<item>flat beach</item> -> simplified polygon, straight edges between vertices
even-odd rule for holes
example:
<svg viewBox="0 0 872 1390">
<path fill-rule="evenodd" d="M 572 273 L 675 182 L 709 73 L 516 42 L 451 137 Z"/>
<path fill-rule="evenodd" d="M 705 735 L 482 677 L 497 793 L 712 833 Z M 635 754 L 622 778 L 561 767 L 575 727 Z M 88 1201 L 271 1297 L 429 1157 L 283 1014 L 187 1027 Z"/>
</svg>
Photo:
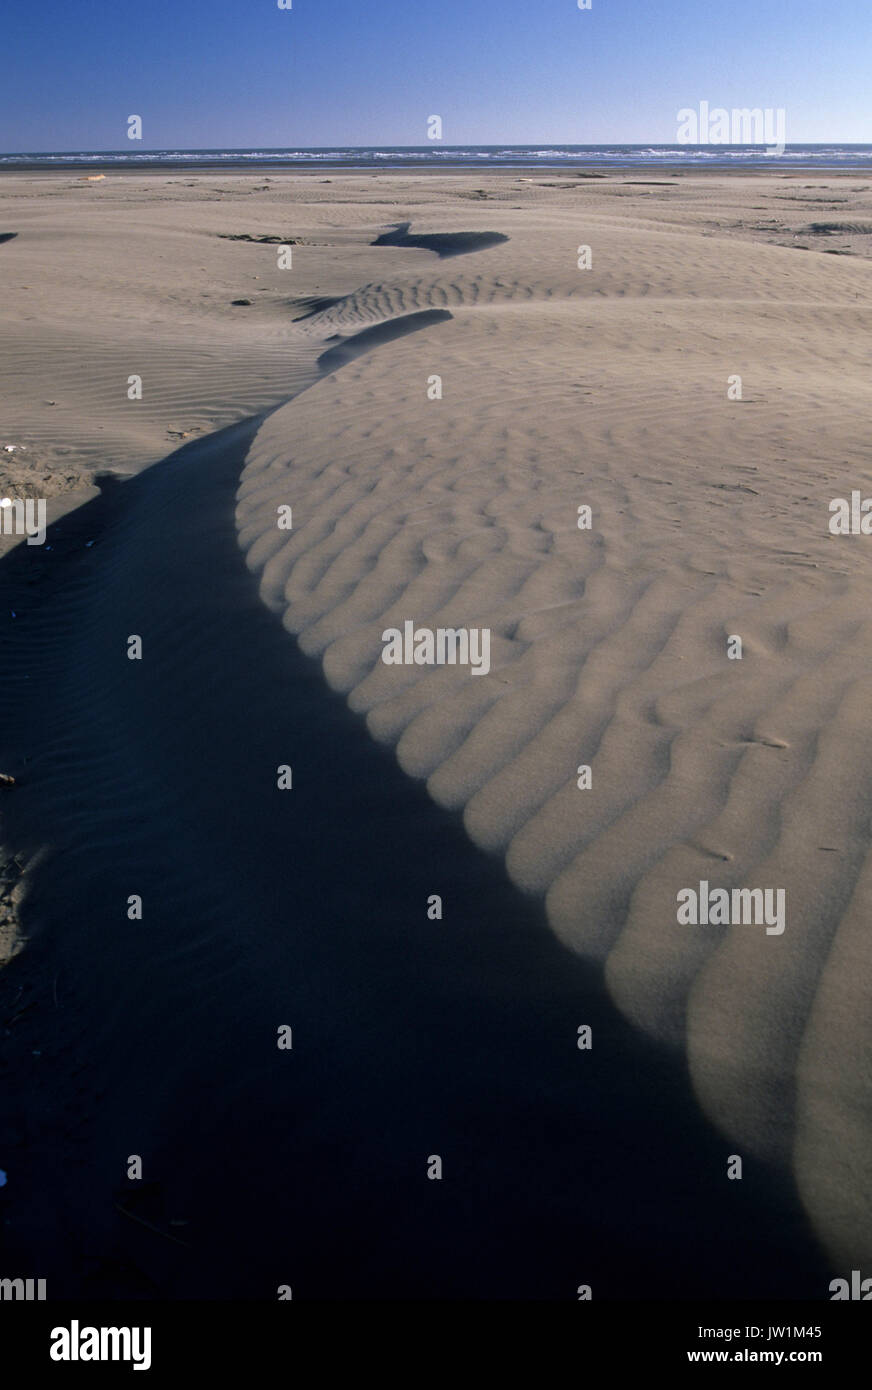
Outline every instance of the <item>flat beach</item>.
<svg viewBox="0 0 872 1390">
<path fill-rule="evenodd" d="M 15 780 L 0 793 L 0 1232 L 5 1268 L 38 1267 L 59 1297 L 271 1299 L 286 1284 L 297 1298 L 574 1298 L 580 1285 L 601 1296 L 825 1298 L 828 1282 L 872 1261 L 872 857 L 872 538 L 833 531 L 834 500 L 872 497 L 867 411 L 872 310 L 872 181 L 860 172 L 680 173 L 667 169 L 378 173 L 8 173 L 0 177 L 0 498 L 46 500 L 46 544 L 0 533 L 0 772 Z M 409 624 L 489 632 L 489 667 L 383 661 L 384 632 Z M 681 892 L 783 891 L 784 928 L 678 920 Z"/>
</svg>

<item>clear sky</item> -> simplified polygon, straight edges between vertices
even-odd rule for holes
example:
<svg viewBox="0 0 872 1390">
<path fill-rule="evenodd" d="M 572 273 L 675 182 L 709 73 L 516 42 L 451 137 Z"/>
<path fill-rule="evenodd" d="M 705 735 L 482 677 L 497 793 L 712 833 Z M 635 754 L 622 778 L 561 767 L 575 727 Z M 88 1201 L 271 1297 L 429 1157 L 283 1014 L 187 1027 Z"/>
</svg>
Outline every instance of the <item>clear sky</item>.
<svg viewBox="0 0 872 1390">
<path fill-rule="evenodd" d="M 268 0 L 13 0 L 0 23 L 0 152 L 128 149 L 127 116 L 143 116 L 143 139 L 136 149 L 427 144 L 427 116 L 442 115 L 444 144 L 675 142 L 677 110 L 707 101 L 714 107 L 785 107 L 787 142 L 872 141 L 872 0 L 592 0 L 592 10 L 580 11 L 575 0 L 295 0 L 289 12 Z"/>
</svg>

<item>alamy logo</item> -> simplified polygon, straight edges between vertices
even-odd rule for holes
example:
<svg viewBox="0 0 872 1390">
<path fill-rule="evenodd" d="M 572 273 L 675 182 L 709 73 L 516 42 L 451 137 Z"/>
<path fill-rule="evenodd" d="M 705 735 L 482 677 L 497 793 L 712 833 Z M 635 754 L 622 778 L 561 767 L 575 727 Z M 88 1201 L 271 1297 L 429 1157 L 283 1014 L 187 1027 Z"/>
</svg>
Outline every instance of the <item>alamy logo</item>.
<svg viewBox="0 0 872 1390">
<path fill-rule="evenodd" d="M 0 535 L 27 535 L 27 545 L 42 545 L 46 537 L 46 503 L 44 499 L 14 499 L 0 497 Z"/>
<path fill-rule="evenodd" d="M 859 1301 L 872 1301 L 872 1278 L 861 1279 L 861 1271 L 852 1269 L 850 1282 L 845 1278 L 834 1278 L 829 1285 L 831 1296 L 831 1301 L 842 1301 L 846 1300 Z"/>
<path fill-rule="evenodd" d="M 782 155 L 786 147 L 786 113 L 784 108 L 710 108 L 708 101 L 700 101 L 698 112 L 691 108 L 682 108 L 677 114 L 678 127 L 676 139 L 678 144 L 705 145 L 766 145 L 766 155 Z"/>
<path fill-rule="evenodd" d="M 471 675 L 484 675 L 490 671 L 490 629 L 416 628 L 411 620 L 406 620 L 402 632 L 397 627 L 383 630 L 382 640 L 385 645 L 382 652 L 382 660 L 385 664 L 426 665 L 471 665 Z"/>
<path fill-rule="evenodd" d="M 850 500 L 843 498 L 833 498 L 829 504 L 830 519 L 829 524 L 829 532 L 834 535 L 872 534 L 872 498 L 863 498 L 860 490 L 852 490 Z"/>
<path fill-rule="evenodd" d="M 7 1278 L 0 1278 L 0 1300 L 46 1301 L 46 1279 L 35 1280 L 31 1278 L 24 1279 L 20 1278 L 11 1279 Z"/>
<path fill-rule="evenodd" d="M 700 881 L 698 889 L 684 888 L 677 892 L 677 922 L 682 925 L 765 925 L 767 935 L 781 935 L 785 929 L 786 889 L 717 888 L 710 889 L 708 881 Z"/>
<path fill-rule="evenodd" d="M 52 1329 L 51 1335 L 50 1358 L 56 1361 L 132 1361 L 134 1371 L 151 1369 L 151 1328 L 107 1327 L 80 1326 L 78 1320 L 73 1319 L 69 1327 L 59 1326 Z"/>
</svg>

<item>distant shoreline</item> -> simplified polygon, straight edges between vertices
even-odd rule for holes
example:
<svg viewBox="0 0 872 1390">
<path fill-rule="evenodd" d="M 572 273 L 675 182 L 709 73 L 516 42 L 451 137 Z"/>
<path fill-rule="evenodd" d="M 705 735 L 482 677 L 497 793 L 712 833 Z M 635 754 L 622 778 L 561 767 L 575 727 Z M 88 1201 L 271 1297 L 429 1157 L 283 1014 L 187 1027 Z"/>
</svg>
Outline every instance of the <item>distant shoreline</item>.
<svg viewBox="0 0 872 1390">
<path fill-rule="evenodd" d="M 479 171 L 559 171 L 593 174 L 643 169 L 673 174 L 690 170 L 713 172 L 872 172 L 872 144 L 826 142 L 793 144 L 770 156 L 764 144 L 616 144 L 585 145 L 543 141 L 512 145 L 360 146 L 210 149 L 132 149 L 0 152 L 0 172 L 15 170 L 26 172 L 114 170 L 121 171 L 186 170 L 190 171 L 315 172 L 325 170 L 398 173 L 404 170 L 464 172 Z"/>
<path fill-rule="evenodd" d="M 249 163 L 136 163 L 111 165 L 83 162 L 50 167 L 37 163 L 0 166 L 0 177 L 18 174 L 39 174 L 53 177 L 92 173 L 139 175 L 170 173 L 210 174 L 224 173 L 262 178 L 266 175 L 300 175 L 316 177 L 327 172 L 346 174 L 401 176 L 405 173 L 420 175 L 469 175 L 473 173 L 511 176 L 544 174 L 606 179 L 613 175 L 639 174 L 645 172 L 674 178 L 692 176 L 794 177 L 821 174 L 830 178 L 872 176 L 872 168 L 799 164 L 790 166 L 656 165 L 632 162 L 605 166 L 590 163 L 564 164 L 473 165 L 469 163 L 421 164 L 405 162 L 401 165 L 357 165 L 338 162 L 318 164 L 275 164 L 255 166 Z"/>
</svg>

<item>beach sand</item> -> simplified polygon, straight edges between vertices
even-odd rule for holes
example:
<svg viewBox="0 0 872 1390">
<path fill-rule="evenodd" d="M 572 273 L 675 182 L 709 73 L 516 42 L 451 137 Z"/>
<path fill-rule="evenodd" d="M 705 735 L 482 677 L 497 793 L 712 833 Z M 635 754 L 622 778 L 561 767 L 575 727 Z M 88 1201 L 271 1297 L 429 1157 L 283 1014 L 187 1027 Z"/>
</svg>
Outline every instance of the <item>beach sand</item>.
<svg viewBox="0 0 872 1390">
<path fill-rule="evenodd" d="M 827 1281 L 872 1258 L 868 919 L 871 755 L 868 537 L 830 534 L 830 500 L 870 490 L 865 416 L 872 281 L 872 188 L 860 175 L 581 177 L 568 173 L 350 175 L 11 176 L 0 181 L 4 313 L 0 496 L 48 498 L 51 550 L 0 536 L 0 769 L 17 780 L 2 796 L 5 968 L 0 974 L 6 1239 L 67 1291 L 125 1295 L 272 1297 L 282 1281 L 321 1297 L 572 1297 L 579 1282 L 628 1299 L 654 1281 L 667 1296 L 826 1296 Z M 784 889 L 786 930 L 679 924 L 676 894 L 700 886 Z M 384 664 L 383 632 L 405 624 L 490 630 L 490 668 Z M 443 1183 L 425 1178 L 431 1154 L 444 1157 Z M 295 1029 L 291 1054 L 274 1045 L 281 1024 Z M 143 1155 L 144 1182 L 125 1179 L 133 1154 Z M 729 1156 L 743 1157 L 743 1181 L 727 1180 Z M 293 790 L 276 788 L 279 766 L 293 766 Z M 595 1029 L 589 1054 L 575 1046 L 581 1025 Z M 431 894 L 443 897 L 443 920 L 427 919 Z"/>
</svg>

